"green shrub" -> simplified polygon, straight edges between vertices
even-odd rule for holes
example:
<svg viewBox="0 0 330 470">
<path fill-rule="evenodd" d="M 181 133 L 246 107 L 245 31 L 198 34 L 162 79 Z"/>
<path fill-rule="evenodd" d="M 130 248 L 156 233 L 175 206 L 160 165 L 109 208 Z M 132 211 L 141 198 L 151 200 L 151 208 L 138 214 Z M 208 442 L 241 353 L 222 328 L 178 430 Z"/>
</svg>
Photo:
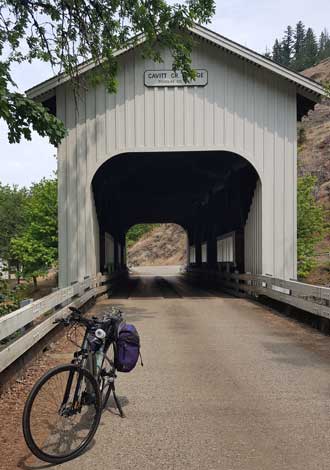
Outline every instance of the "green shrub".
<svg viewBox="0 0 330 470">
<path fill-rule="evenodd" d="M 303 278 L 307 277 L 316 264 L 315 259 L 315 244 L 322 239 L 325 225 L 325 212 L 322 206 L 317 203 L 315 196 L 315 188 L 317 179 L 310 175 L 298 178 L 297 203 L 297 244 L 298 266 L 298 277 Z"/>
</svg>

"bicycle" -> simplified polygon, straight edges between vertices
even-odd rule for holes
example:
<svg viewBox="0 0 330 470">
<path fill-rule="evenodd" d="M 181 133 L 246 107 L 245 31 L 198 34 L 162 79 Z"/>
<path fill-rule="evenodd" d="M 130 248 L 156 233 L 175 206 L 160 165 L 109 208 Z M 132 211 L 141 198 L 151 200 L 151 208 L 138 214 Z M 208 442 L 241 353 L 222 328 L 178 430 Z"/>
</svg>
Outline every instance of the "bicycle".
<svg viewBox="0 0 330 470">
<path fill-rule="evenodd" d="M 96 317 L 88 318 L 83 317 L 81 311 L 73 307 L 69 307 L 72 313 L 66 318 L 54 322 L 73 327 L 75 331 L 79 324 L 85 328 L 82 343 L 79 350 L 75 352 L 71 363 L 55 367 L 47 372 L 36 382 L 29 395 L 25 404 L 23 415 L 23 432 L 26 443 L 32 453 L 42 460 L 54 464 L 63 463 L 80 455 L 92 440 L 97 430 L 103 410 L 106 406 L 112 391 L 115 404 L 121 417 L 125 417 L 115 391 L 116 365 L 116 339 L 119 325 L 122 321 L 122 313 L 118 310 L 113 309 L 111 313 L 105 313 L 102 319 Z M 79 345 L 69 337 L 74 344 Z"/>
</svg>

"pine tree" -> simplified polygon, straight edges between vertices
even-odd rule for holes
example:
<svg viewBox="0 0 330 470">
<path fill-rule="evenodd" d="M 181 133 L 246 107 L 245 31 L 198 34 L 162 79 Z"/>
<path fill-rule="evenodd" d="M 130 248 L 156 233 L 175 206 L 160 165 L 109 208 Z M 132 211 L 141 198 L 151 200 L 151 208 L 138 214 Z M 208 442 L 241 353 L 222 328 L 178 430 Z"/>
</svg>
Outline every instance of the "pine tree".
<svg viewBox="0 0 330 470">
<path fill-rule="evenodd" d="M 320 61 L 326 58 L 330 57 L 330 37 L 328 32 L 325 28 L 321 33 L 319 40 L 319 45 L 318 60 Z"/>
<path fill-rule="evenodd" d="M 282 40 L 281 47 L 282 57 L 281 64 L 286 66 L 288 67 L 291 65 L 292 59 L 294 40 L 292 27 L 289 25 L 285 31 L 284 36 Z"/>
<path fill-rule="evenodd" d="M 282 64 L 282 48 L 280 43 L 278 39 L 276 39 L 273 47 L 272 58 L 276 63 Z"/>
<path fill-rule="evenodd" d="M 308 28 L 307 32 L 305 37 L 303 50 L 304 54 L 304 68 L 308 68 L 313 66 L 317 63 L 318 57 L 318 44 L 316 38 L 316 37 L 312 28 Z"/>
<path fill-rule="evenodd" d="M 272 54 L 268 48 L 267 46 L 266 48 L 266 52 L 265 50 L 264 56 L 269 59 L 272 59 Z"/>
<path fill-rule="evenodd" d="M 293 68 L 298 71 L 299 71 L 303 70 L 304 60 L 304 43 L 306 34 L 305 30 L 305 26 L 302 21 L 299 21 L 296 26 L 296 28 L 294 34 L 294 43 L 293 50 L 294 48 Z"/>
</svg>

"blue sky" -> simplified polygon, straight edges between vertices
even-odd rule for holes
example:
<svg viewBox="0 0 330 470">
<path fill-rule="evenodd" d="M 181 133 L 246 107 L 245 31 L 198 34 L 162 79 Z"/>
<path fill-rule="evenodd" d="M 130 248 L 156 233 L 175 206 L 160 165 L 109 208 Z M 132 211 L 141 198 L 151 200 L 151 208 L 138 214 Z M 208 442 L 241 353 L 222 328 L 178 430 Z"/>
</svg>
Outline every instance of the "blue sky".
<svg viewBox="0 0 330 470">
<path fill-rule="evenodd" d="M 259 52 L 264 52 L 267 46 L 271 47 L 276 37 L 281 36 L 283 31 L 288 24 L 294 25 L 301 19 L 307 26 L 311 26 L 318 35 L 325 26 L 330 30 L 330 0 L 317 0 L 305 4 L 300 0 L 218 0 L 216 14 L 209 28 L 233 40 Z M 23 141 L 19 144 L 8 144 L 5 124 L 0 119 L 0 182 L 9 184 L 28 185 L 39 180 L 44 176 L 49 177 L 56 168 L 56 149 L 49 144 L 47 139 L 43 139 L 34 134 L 31 142 Z M 39 63 L 28 65 L 22 65 L 14 69 L 14 78 L 20 90 L 25 90 L 38 83 L 52 76 L 52 72 L 47 65 Z"/>
</svg>

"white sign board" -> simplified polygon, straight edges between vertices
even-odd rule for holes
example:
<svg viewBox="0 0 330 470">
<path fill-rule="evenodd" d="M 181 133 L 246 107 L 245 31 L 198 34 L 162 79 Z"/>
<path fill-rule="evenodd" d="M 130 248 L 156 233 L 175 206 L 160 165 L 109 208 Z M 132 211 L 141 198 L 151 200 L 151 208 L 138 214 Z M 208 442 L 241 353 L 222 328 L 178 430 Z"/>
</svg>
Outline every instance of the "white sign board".
<svg viewBox="0 0 330 470">
<path fill-rule="evenodd" d="M 178 71 L 168 70 L 149 70 L 144 72 L 144 78 L 145 86 L 149 87 L 174 86 L 203 86 L 207 85 L 208 81 L 208 71 L 203 69 L 196 69 L 196 76 L 195 80 L 185 83 L 182 77 L 182 73 Z"/>
</svg>

